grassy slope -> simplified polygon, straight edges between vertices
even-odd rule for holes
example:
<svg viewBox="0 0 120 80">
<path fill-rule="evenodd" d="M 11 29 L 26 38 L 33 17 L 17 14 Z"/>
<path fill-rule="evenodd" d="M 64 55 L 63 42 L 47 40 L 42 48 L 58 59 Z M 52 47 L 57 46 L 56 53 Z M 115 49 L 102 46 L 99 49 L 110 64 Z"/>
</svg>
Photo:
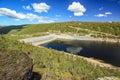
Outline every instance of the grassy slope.
<svg viewBox="0 0 120 80">
<path fill-rule="evenodd" d="M 18 50 L 28 53 L 29 56 L 33 59 L 34 67 L 35 68 L 33 68 L 35 72 L 38 72 L 42 75 L 42 79 L 49 80 L 55 80 L 59 79 L 64 80 L 81 80 L 79 79 L 86 80 L 92 80 L 99 77 L 108 76 L 113 76 L 120 77 L 120 70 L 111 70 L 106 68 L 102 68 L 98 66 L 95 66 L 90 64 L 84 60 L 79 58 L 75 58 L 71 56 L 67 56 L 62 52 L 58 52 L 54 50 L 50 49 L 47 49 L 42 47 L 38 48 L 40 47 L 35 47 L 29 44 L 21 43 L 16 41 L 12 39 L 1 37 L 0 38 L 0 49 L 13 50 Z"/>
<path fill-rule="evenodd" d="M 37 36 L 41 34 L 42 33 L 48 32 L 61 33 L 72 33 L 70 34 L 74 33 L 75 35 L 75 33 L 80 35 L 87 34 L 91 33 L 93 36 L 97 36 L 96 35 L 99 37 L 103 36 L 106 37 L 113 37 L 114 39 L 114 36 L 109 36 L 105 34 L 102 34 L 104 33 L 111 34 L 117 36 L 119 39 L 120 35 L 120 23 L 118 22 L 109 23 L 107 22 L 63 22 L 61 23 L 57 23 L 45 24 L 41 24 L 27 25 L 20 29 L 14 29 L 9 32 L 9 34 L 15 34 L 22 35 L 20 34 L 25 35 L 25 34 L 30 35 L 32 35 L 30 34 Z M 94 31 L 98 31 L 99 33 L 92 33 L 90 31 L 83 30 L 83 29 L 88 29 L 89 30 Z M 77 30 L 75 28 L 82 28 L 82 29 L 82 30 Z M 76 27 L 74 28 L 72 28 L 69 26 Z M 101 33 L 99 32 L 103 32 Z"/>
<path fill-rule="evenodd" d="M 24 53 L 19 51 L 13 50 L 0 50 L 0 80 L 19 80 L 23 79 L 23 76 L 31 69 L 32 65 L 32 60 Z"/>
<path fill-rule="evenodd" d="M 73 22 L 65 22 L 63 23 L 59 23 L 45 24 L 27 25 L 20 28 L 21 29 L 17 28 L 11 29 L 7 34 L 7 39 L 3 37 L 0 37 L 0 48 L 4 48 L 10 50 L 18 50 L 23 51 L 30 54 L 28 55 L 33 59 L 34 63 L 34 71 L 38 72 L 42 74 L 42 78 L 48 80 L 55 80 L 59 79 L 66 80 L 77 80 L 81 79 L 88 80 L 92 80 L 98 77 L 107 76 L 115 76 L 120 77 L 120 71 L 118 70 L 112 70 L 104 68 L 100 68 L 99 66 L 95 66 L 90 64 L 83 60 L 79 58 L 74 58 L 71 56 L 66 56 L 62 51 L 62 53 L 51 49 L 41 48 L 43 47 L 38 48 L 31 45 L 17 42 L 16 40 L 20 38 L 24 38 L 29 37 L 43 35 L 47 33 L 45 32 L 48 32 L 53 33 L 51 32 L 58 33 L 76 33 L 81 35 L 90 33 L 84 30 L 76 31 L 77 30 L 69 27 L 70 26 L 83 28 L 91 30 L 99 31 L 112 34 L 118 36 L 119 36 L 120 30 L 120 23 L 97 23 Z M 12 36 L 8 36 L 12 34 L 14 35 Z"/>
</svg>

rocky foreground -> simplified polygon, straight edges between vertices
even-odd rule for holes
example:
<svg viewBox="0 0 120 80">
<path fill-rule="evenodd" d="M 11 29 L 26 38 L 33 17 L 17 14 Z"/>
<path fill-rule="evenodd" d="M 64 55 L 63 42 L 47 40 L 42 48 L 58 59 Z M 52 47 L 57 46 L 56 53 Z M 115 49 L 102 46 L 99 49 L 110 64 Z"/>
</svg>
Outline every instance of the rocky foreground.
<svg viewBox="0 0 120 80">
<path fill-rule="evenodd" d="M 0 50 L 0 80 L 29 80 L 30 77 L 31 79 L 32 73 L 32 61 L 28 56 L 28 55 L 23 52 L 17 51 L 6 51 L 2 50 L 1 52 Z"/>
</svg>

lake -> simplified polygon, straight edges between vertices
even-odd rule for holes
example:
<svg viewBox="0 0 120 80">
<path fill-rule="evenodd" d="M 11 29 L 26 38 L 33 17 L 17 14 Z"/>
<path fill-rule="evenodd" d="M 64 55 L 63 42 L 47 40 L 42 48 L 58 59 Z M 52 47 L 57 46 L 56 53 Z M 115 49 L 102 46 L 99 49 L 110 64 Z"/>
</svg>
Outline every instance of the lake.
<svg viewBox="0 0 120 80">
<path fill-rule="evenodd" d="M 78 55 L 90 58 L 92 58 L 96 59 L 101 60 L 106 63 L 112 64 L 112 65 L 120 67 L 120 44 L 116 43 L 111 43 L 92 41 L 86 41 L 70 40 L 55 40 L 55 41 L 41 45 L 47 48 L 51 48 L 56 50 L 61 51 L 67 52 L 71 54 Z"/>
</svg>

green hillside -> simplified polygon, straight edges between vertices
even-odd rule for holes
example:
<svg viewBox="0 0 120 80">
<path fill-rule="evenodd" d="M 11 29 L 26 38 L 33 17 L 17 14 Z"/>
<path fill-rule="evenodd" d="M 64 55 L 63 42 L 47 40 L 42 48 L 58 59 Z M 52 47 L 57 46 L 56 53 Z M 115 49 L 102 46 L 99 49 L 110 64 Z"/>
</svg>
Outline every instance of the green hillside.
<svg viewBox="0 0 120 80">
<path fill-rule="evenodd" d="M 27 35 L 38 36 L 49 33 L 60 33 L 75 34 L 81 35 L 90 34 L 95 37 L 101 37 L 116 38 L 120 38 L 120 22 L 111 22 L 113 23 L 105 22 L 76 22 L 72 21 L 74 22 L 64 22 L 58 23 L 42 24 L 35 24 L 27 25 L 15 26 L 11 26 L 12 29 L 11 30 L 9 26 L 4 28 L 0 29 L 0 33 L 3 33 L 1 32 L 5 33 L 17 35 Z M 8 32 L 3 32 L 6 31 Z"/>
<path fill-rule="evenodd" d="M 95 37 L 101 37 L 116 38 L 120 38 L 120 23 L 118 22 L 109 23 L 107 22 L 62 22 L 60 23 L 41 24 L 19 25 L 20 26 L 9 26 L 1 28 L 0 29 L 0 38 L 0 50 L 4 51 L 8 51 L 8 52 L 12 50 L 25 52 L 29 57 L 33 59 L 33 71 L 38 73 L 42 76 L 41 80 L 93 80 L 99 77 L 110 76 L 114 76 L 120 78 L 120 69 L 114 70 L 115 69 L 105 68 L 101 67 L 97 65 L 93 65 L 87 62 L 87 61 L 80 58 L 67 55 L 63 52 L 59 52 L 55 50 L 51 49 L 43 48 L 45 47 L 40 47 L 32 46 L 31 44 L 21 43 L 17 40 L 24 38 L 38 36 L 44 35 L 52 33 L 61 34 L 61 33 L 73 35 L 74 34 L 81 35 L 90 34 Z M 1 62 L 0 64 L 0 70 L 4 69 L 2 68 L 1 67 Z"/>
<path fill-rule="evenodd" d="M 91 80 L 95 79 L 99 77 L 108 76 L 115 76 L 120 78 L 120 71 L 119 69 L 117 70 L 107 68 L 103 68 L 95 65 L 93 65 L 84 60 L 80 58 L 75 57 L 66 55 L 64 52 L 59 52 L 52 49 L 49 49 L 41 47 L 36 47 L 29 44 L 21 43 L 12 39 L 6 38 L 2 36 L 0 36 L 0 49 L 3 50 L 8 50 L 6 51 L 14 50 L 18 50 L 24 52 L 33 59 L 33 70 L 34 72 L 38 72 L 42 77 L 42 80 L 59 80 L 57 79 L 64 80 Z M 3 69 L 1 68 L 0 68 L 1 71 Z M 1 66 L 1 62 L 0 64 Z"/>
</svg>

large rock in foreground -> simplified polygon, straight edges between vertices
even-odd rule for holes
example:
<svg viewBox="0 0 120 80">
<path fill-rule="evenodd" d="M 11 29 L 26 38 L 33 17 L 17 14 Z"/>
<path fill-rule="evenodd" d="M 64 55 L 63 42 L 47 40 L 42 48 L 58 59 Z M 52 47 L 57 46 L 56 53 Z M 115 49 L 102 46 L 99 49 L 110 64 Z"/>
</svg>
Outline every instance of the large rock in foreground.
<svg viewBox="0 0 120 80">
<path fill-rule="evenodd" d="M 0 51 L 0 80 L 24 80 L 22 79 L 26 78 L 26 73 L 29 78 L 31 76 L 28 76 L 29 72 L 31 72 L 32 68 L 32 61 L 28 56 L 28 55 L 22 52 L 18 51 Z"/>
</svg>

